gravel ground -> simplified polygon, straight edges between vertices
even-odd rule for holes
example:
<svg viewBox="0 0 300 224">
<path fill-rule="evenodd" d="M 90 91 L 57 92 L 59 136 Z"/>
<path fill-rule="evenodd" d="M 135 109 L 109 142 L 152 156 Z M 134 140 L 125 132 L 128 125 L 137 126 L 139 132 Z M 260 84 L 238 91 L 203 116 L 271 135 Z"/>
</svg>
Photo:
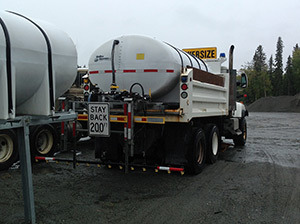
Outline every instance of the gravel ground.
<svg viewBox="0 0 300 224">
<path fill-rule="evenodd" d="M 167 223 L 300 223 L 300 131 L 300 113 L 251 113 L 248 119 L 248 142 L 244 148 L 231 147 L 226 151 L 220 154 L 219 159 L 215 164 L 207 166 L 201 174 L 194 176 L 175 173 L 168 174 L 162 171 L 156 174 L 152 169 L 145 172 L 137 170 L 125 175 L 123 171 L 115 169 L 98 168 L 94 166 L 79 165 L 76 169 L 63 163 L 41 163 L 33 164 L 33 182 L 37 223 Z M 20 170 L 16 169 L 0 172 L 0 223 L 22 223 L 24 219 L 23 201 Z M 92 155 L 92 141 L 80 143 L 79 148 L 85 156 Z"/>
</svg>

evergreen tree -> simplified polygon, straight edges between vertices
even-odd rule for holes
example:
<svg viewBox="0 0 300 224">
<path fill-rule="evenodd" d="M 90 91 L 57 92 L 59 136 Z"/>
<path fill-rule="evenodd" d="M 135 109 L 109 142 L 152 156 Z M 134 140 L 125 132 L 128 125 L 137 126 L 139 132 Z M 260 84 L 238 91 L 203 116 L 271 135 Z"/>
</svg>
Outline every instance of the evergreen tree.
<svg viewBox="0 0 300 224">
<path fill-rule="evenodd" d="M 268 79 L 270 82 L 271 93 L 269 94 L 272 94 L 272 90 L 273 88 L 272 84 L 274 81 L 273 82 L 274 68 L 273 55 L 271 55 L 268 62 Z"/>
<path fill-rule="evenodd" d="M 248 99 L 250 103 L 262 97 L 269 95 L 271 92 L 271 84 L 270 79 L 268 75 L 268 67 L 266 61 L 266 54 L 264 53 L 262 45 L 259 45 L 257 48 L 253 57 L 252 63 L 250 63 L 247 67 L 243 69 L 244 71 L 248 76 L 249 86 L 246 91 L 248 92 Z"/>
<path fill-rule="evenodd" d="M 281 38 L 282 37 L 278 37 L 276 52 L 275 57 L 275 68 L 273 77 L 272 81 L 273 89 L 273 95 L 278 96 L 283 94 L 283 55 L 282 57 L 283 51 L 283 42 Z"/>
<path fill-rule="evenodd" d="M 283 94 L 286 95 L 294 95 L 295 93 L 295 89 L 294 87 L 293 76 L 292 59 L 290 55 L 287 60 L 287 63 L 285 71 L 286 71 L 284 77 L 284 90 Z"/>
<path fill-rule="evenodd" d="M 253 57 L 253 69 L 257 72 L 261 72 L 265 70 L 266 70 L 267 65 L 266 64 L 266 54 L 264 53 L 262 45 L 259 45 L 257 48 Z"/>
<path fill-rule="evenodd" d="M 294 48 L 292 60 L 293 73 L 293 77 L 292 77 L 295 89 L 293 93 L 290 94 L 296 94 L 300 92 L 300 49 L 297 43 L 296 46 Z"/>
<path fill-rule="evenodd" d="M 271 77 L 274 71 L 274 69 L 273 64 L 274 66 L 273 61 L 273 56 L 271 55 L 269 60 L 268 63 L 268 73 L 270 77 Z"/>
</svg>

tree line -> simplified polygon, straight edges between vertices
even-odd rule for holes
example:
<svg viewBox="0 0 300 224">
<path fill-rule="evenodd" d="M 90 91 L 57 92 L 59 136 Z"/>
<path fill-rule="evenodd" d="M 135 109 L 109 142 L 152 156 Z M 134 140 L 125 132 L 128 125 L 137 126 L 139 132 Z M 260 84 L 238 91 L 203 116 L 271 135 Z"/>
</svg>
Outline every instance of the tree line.
<svg viewBox="0 0 300 224">
<path fill-rule="evenodd" d="M 262 45 L 259 45 L 255 51 L 253 58 L 253 60 L 242 68 L 242 71 L 246 73 L 248 77 L 249 84 L 248 88 L 244 90 L 244 94 L 247 94 L 247 97 L 243 101 L 248 104 L 253 102 L 257 100 L 262 97 L 271 96 L 290 95 L 292 96 L 300 92 L 300 49 L 297 43 L 293 49 L 292 54 L 288 56 L 285 68 L 284 69 L 283 62 L 283 51 L 284 45 L 281 37 L 278 37 L 276 48 L 275 58 L 271 55 L 268 61 L 265 53 L 263 49 Z"/>
</svg>

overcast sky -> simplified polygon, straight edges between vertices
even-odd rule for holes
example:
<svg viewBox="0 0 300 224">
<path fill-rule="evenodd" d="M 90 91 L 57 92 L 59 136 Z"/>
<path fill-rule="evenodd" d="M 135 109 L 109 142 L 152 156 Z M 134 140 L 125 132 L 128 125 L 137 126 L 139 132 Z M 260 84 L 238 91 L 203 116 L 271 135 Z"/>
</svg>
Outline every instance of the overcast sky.
<svg viewBox="0 0 300 224">
<path fill-rule="evenodd" d="M 281 35 L 284 45 L 284 68 L 286 59 L 291 53 L 296 43 L 300 43 L 300 25 L 299 21 L 300 9 L 300 0 L 294 0 L 277 1 L 271 0 L 251 0 L 247 1 L 239 0 L 147 0 L 68 0 L 0 0 L 0 9 L 14 11 L 31 18 L 43 20 L 52 23 L 70 35 L 76 45 L 79 57 L 78 64 L 82 65 L 87 64 L 90 56 L 101 44 L 113 38 L 126 34 L 140 34 L 150 36 L 170 43 L 179 48 L 218 47 L 218 53 L 223 52 L 227 53 L 231 44 L 235 44 L 234 64 L 237 69 L 251 61 L 258 45 L 262 45 L 268 60 L 271 55 L 275 56 L 277 39 Z"/>
</svg>

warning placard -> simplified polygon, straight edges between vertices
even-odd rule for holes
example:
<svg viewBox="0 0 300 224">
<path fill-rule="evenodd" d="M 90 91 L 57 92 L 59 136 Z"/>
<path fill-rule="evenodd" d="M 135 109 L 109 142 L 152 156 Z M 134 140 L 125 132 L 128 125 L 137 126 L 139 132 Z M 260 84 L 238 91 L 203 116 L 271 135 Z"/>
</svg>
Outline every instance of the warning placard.
<svg viewBox="0 0 300 224">
<path fill-rule="evenodd" d="M 212 47 L 208 48 L 198 48 L 184 49 L 182 50 L 201 59 L 216 59 L 217 57 L 217 48 L 215 47 Z"/>
<path fill-rule="evenodd" d="M 108 137 L 110 136 L 110 129 L 109 110 L 109 104 L 107 103 L 89 103 L 88 108 L 88 132 L 89 136 Z"/>
</svg>

